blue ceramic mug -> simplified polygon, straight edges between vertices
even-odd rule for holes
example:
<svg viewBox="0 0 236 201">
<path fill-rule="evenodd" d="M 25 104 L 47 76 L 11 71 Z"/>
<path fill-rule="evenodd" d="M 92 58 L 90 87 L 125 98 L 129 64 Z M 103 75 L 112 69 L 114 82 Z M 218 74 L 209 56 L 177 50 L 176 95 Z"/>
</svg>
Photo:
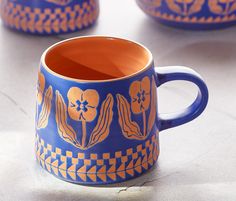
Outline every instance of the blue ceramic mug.
<svg viewBox="0 0 236 201">
<path fill-rule="evenodd" d="M 90 26 L 95 23 L 99 13 L 99 5 L 98 0 L 0 0 L 0 14 L 3 21 L 6 26 L 15 30 L 33 34 L 42 35 L 46 35 L 67 33 L 77 31 L 85 28 Z"/>
<path fill-rule="evenodd" d="M 155 19 L 164 24 L 175 27 L 179 28 L 188 29 L 216 29 L 231 26 L 236 24 L 236 1 L 232 0 L 136 0 L 140 8 L 146 13 Z"/>
<path fill-rule="evenodd" d="M 176 67 L 154 68 L 154 62 L 151 52 L 140 44 L 124 39 L 100 36 L 74 38 L 57 43 L 44 52 L 41 62 L 38 79 L 36 125 L 36 154 L 39 164 L 50 173 L 61 179 L 75 183 L 88 184 L 101 184 L 121 182 L 137 177 L 151 168 L 158 159 L 159 151 L 159 132 L 163 130 L 184 124 L 199 116 L 206 107 L 208 100 L 208 89 L 201 77 L 191 69 L 184 67 Z M 183 80 L 192 82 L 198 86 L 199 90 L 198 96 L 191 106 L 178 113 L 163 116 L 157 112 L 157 87 L 172 80 Z"/>
</svg>

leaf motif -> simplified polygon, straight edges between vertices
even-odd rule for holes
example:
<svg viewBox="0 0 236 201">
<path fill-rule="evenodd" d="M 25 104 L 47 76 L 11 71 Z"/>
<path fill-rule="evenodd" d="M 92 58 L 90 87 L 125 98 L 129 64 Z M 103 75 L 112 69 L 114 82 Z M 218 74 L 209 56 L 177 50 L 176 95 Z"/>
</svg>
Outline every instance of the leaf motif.
<svg viewBox="0 0 236 201">
<path fill-rule="evenodd" d="M 188 4 L 191 2 L 188 3 L 188 2 L 177 3 L 176 0 L 166 0 L 167 6 L 168 4 L 169 9 L 179 14 L 180 15 L 187 16 L 198 12 L 202 9 L 203 3 L 204 5 L 205 0 L 193 0 L 193 4 L 192 2 L 189 6 Z M 181 8 L 181 4 L 182 4 L 184 8 Z"/>
<path fill-rule="evenodd" d="M 201 11 L 203 5 L 205 1 L 206 0 L 195 0 L 192 6 L 190 7 L 188 15 L 189 14 L 190 15 L 198 12 Z"/>
<path fill-rule="evenodd" d="M 121 127 L 122 132 L 125 137 L 129 139 L 134 139 L 141 140 L 145 138 L 140 131 L 140 129 L 139 125 L 135 122 L 131 120 L 130 104 L 128 102 L 125 97 L 119 94 L 116 95 L 117 99 L 117 104 L 119 120 L 119 123 Z"/>
<path fill-rule="evenodd" d="M 100 113 L 97 124 L 93 130 L 89 140 L 89 142 L 86 148 L 89 148 L 100 142 L 104 141 L 107 137 L 109 135 L 110 129 L 110 125 L 112 121 L 113 117 L 113 108 L 114 100 L 112 95 L 110 94 L 108 94 L 106 98 L 103 102 L 100 111 Z"/>
<path fill-rule="evenodd" d="M 149 134 L 155 122 L 157 113 L 157 95 L 156 88 L 155 79 L 153 75 L 152 77 L 152 82 L 151 101 L 150 112 L 148 122 L 148 131 L 147 133 Z"/>
<path fill-rule="evenodd" d="M 58 132 L 61 138 L 67 142 L 79 148 L 82 148 L 80 144 L 77 140 L 76 136 L 76 132 L 74 130 L 71 126 L 67 124 L 67 114 L 66 105 L 62 96 L 59 91 L 56 91 L 56 103 L 55 101 L 56 107 L 56 119 L 58 130 Z"/>
<path fill-rule="evenodd" d="M 235 11 L 236 11 L 236 2 L 234 3 L 233 4 L 231 7 L 229 12 L 231 13 Z"/>
<path fill-rule="evenodd" d="M 47 90 L 45 94 L 43 102 L 42 109 L 40 113 L 37 125 L 37 128 L 40 129 L 44 128 L 48 125 L 48 121 L 51 110 L 51 103 L 53 95 L 53 93 L 52 86 L 50 86 Z"/>
<path fill-rule="evenodd" d="M 218 14 L 222 14 L 224 12 L 222 7 L 218 4 L 218 0 L 210 0 L 209 3 L 209 7 L 212 12 Z"/>
<path fill-rule="evenodd" d="M 175 0 L 166 0 L 167 6 L 168 4 L 169 9 L 179 14 L 182 14 L 182 10 L 181 9 L 175 2 Z"/>
<path fill-rule="evenodd" d="M 212 2 L 209 2 L 209 7 L 211 11 L 217 14 L 224 15 L 228 15 L 232 13 L 236 10 L 236 4 L 235 0 L 227 0 L 223 2 L 221 2 L 218 0 L 212 0 Z"/>
</svg>

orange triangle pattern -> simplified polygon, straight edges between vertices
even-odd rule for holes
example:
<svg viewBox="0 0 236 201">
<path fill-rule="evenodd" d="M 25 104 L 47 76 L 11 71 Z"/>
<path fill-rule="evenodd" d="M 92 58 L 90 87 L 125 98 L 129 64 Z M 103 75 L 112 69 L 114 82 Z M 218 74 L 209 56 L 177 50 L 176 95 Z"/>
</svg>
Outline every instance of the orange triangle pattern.
<svg viewBox="0 0 236 201">
<path fill-rule="evenodd" d="M 45 150 L 41 153 L 40 158 L 43 160 L 45 160 Z"/>
<path fill-rule="evenodd" d="M 97 172 L 96 169 L 97 171 L 97 166 L 94 166 L 92 167 L 86 172 L 91 173 L 96 173 Z"/>
<path fill-rule="evenodd" d="M 66 170 L 69 172 L 76 172 L 76 166 L 77 165 L 73 164 Z"/>
<path fill-rule="evenodd" d="M 103 174 L 106 173 L 106 165 L 103 165 L 105 166 L 101 166 L 103 167 L 99 169 L 98 172 L 99 173 Z"/>
<path fill-rule="evenodd" d="M 45 167 L 45 161 L 41 159 L 40 158 L 41 165 L 44 169 Z"/>
<path fill-rule="evenodd" d="M 121 178 L 125 179 L 126 176 L 125 171 L 120 171 L 122 172 L 116 172 L 118 176 L 119 175 Z"/>
<path fill-rule="evenodd" d="M 88 173 L 87 172 L 87 176 L 94 182 L 98 181 L 97 180 L 97 177 L 96 173 L 90 173 L 92 174 Z"/>
<path fill-rule="evenodd" d="M 148 168 L 148 160 L 147 155 L 145 155 L 142 160 L 142 166 L 146 171 Z"/>
<path fill-rule="evenodd" d="M 107 173 L 107 176 L 113 180 L 114 181 L 116 181 L 116 177 L 117 179 L 116 174 L 117 173 Z"/>
<path fill-rule="evenodd" d="M 67 163 L 66 162 L 62 163 L 59 167 L 59 169 L 66 170 L 67 170 Z"/>
<path fill-rule="evenodd" d="M 97 176 L 104 182 L 108 181 L 107 180 L 107 178 L 106 174 L 99 174 L 98 172 Z"/>
<path fill-rule="evenodd" d="M 86 165 L 84 165 L 79 169 L 78 168 L 77 173 L 85 173 L 87 168 L 86 169 Z"/>
<path fill-rule="evenodd" d="M 140 166 L 141 166 L 141 157 L 139 157 L 136 162 L 135 165 L 135 167 Z"/>
<path fill-rule="evenodd" d="M 97 19 L 98 13 L 98 9 L 94 5 L 93 1 L 89 1 L 79 6 L 79 14 L 78 9 L 79 4 L 73 7 L 69 6 L 62 9 L 58 7 L 56 11 L 57 11 L 57 15 L 61 19 L 55 19 L 55 9 L 51 9 L 49 8 L 40 10 L 36 8 L 32 8 L 28 6 L 23 6 L 17 3 L 7 2 L 5 6 L 9 9 L 3 9 L 1 16 L 6 25 L 10 26 L 11 28 L 20 29 L 33 33 L 44 33 L 42 32 L 50 33 L 54 32 L 59 33 L 63 31 L 66 32 L 69 28 L 72 30 L 79 29 L 83 27 L 86 27 L 91 24 Z M 70 19 L 62 17 L 70 13 Z"/>
<path fill-rule="evenodd" d="M 138 173 L 141 173 L 142 171 L 142 166 L 140 165 L 141 166 L 136 166 L 135 169 Z"/>
<path fill-rule="evenodd" d="M 134 163 L 132 159 L 126 168 L 127 169 L 133 169 L 134 165 Z"/>
<path fill-rule="evenodd" d="M 67 172 L 68 174 L 71 178 L 71 179 L 76 180 L 76 173 L 74 172 Z"/>
<path fill-rule="evenodd" d="M 123 162 L 117 170 L 118 171 L 124 171 L 125 169 L 125 164 Z"/>
<path fill-rule="evenodd" d="M 142 166 L 146 171 L 148 168 L 148 162 L 144 162 L 142 165 Z"/>
<path fill-rule="evenodd" d="M 45 164 L 48 171 L 51 172 L 51 157 L 50 156 L 45 160 Z"/>
<path fill-rule="evenodd" d="M 52 166 L 53 166 L 57 168 L 58 168 L 58 160 L 56 160 L 50 164 L 52 164 Z"/>
<path fill-rule="evenodd" d="M 76 180 L 76 166 L 77 165 L 73 164 L 67 169 L 67 172 L 72 179 L 75 180 Z"/>
<path fill-rule="evenodd" d="M 115 172 L 116 170 L 116 166 L 114 165 L 112 165 L 108 171 L 108 173 Z"/>
<path fill-rule="evenodd" d="M 131 176 L 134 176 L 134 169 L 127 169 L 126 172 L 128 174 Z"/>
<path fill-rule="evenodd" d="M 45 163 L 45 164 L 47 171 L 51 172 L 51 166 L 47 163 Z"/>
<path fill-rule="evenodd" d="M 71 179 L 75 181 L 79 179 L 86 182 L 90 181 L 95 182 L 101 181 L 106 182 L 110 180 L 115 181 L 120 178 L 124 179 L 127 177 L 132 177 L 136 175 L 134 174 L 139 174 L 151 167 L 157 159 L 159 154 L 158 145 L 158 140 L 154 136 L 150 143 L 145 143 L 149 146 L 142 148 L 140 148 L 138 153 L 131 153 L 135 155 L 135 157 L 127 162 L 124 162 L 118 165 L 116 162 L 108 167 L 108 165 L 96 165 L 90 166 L 89 163 L 84 165 L 77 169 L 78 160 L 69 155 L 65 156 L 61 155 L 59 159 L 52 156 L 54 152 L 44 147 L 44 143 L 40 144 L 40 140 L 37 141 L 38 143 L 36 147 L 36 154 L 37 158 L 40 163 L 40 165 L 48 171 L 58 176 L 60 176 L 66 179 Z M 67 168 L 67 158 L 72 158 L 72 164 Z"/>
<path fill-rule="evenodd" d="M 58 168 L 53 166 L 51 166 L 52 170 L 53 170 L 54 174 L 58 176 Z"/>
<path fill-rule="evenodd" d="M 64 178 L 67 178 L 67 174 L 66 170 L 59 169 L 59 171 Z"/>
<path fill-rule="evenodd" d="M 88 180 L 87 179 L 86 174 L 82 173 L 78 173 L 77 171 L 77 174 L 84 182 Z"/>
</svg>

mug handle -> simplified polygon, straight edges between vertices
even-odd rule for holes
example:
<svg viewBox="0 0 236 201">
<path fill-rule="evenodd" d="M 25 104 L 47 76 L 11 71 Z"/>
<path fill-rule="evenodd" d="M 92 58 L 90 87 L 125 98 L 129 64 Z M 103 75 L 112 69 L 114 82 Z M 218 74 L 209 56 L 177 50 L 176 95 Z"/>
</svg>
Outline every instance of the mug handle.
<svg viewBox="0 0 236 201">
<path fill-rule="evenodd" d="M 173 66 L 169 67 L 155 68 L 156 76 L 156 83 L 157 87 L 158 87 L 165 83 L 170 81 L 181 80 L 188 81 L 194 83 L 199 89 L 197 97 L 193 103 L 188 107 L 179 112 L 173 113 L 163 114 L 159 114 L 159 131 L 160 131 L 181 125 L 191 121 L 196 118 L 203 112 L 206 107 L 208 100 L 208 89 L 205 83 L 199 74 L 190 68 L 177 66 Z"/>
</svg>

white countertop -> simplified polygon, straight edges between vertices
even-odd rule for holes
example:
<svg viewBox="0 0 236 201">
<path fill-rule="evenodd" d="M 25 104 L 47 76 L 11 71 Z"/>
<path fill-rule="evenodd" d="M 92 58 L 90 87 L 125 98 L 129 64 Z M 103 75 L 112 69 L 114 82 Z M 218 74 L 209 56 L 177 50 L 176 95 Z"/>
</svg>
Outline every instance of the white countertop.
<svg viewBox="0 0 236 201">
<path fill-rule="evenodd" d="M 218 31 L 195 32 L 172 29 L 159 24 L 149 18 L 135 5 L 135 1 L 119 0 L 102 0 L 100 17 L 97 24 L 93 27 L 84 31 L 67 35 L 40 37 L 16 33 L 4 28 L 0 22 L 0 180 L 1 184 L 0 191 L 0 201 L 7 201 L 77 201 L 101 201 L 120 200 L 139 201 L 143 200 L 148 201 L 231 201 L 236 200 L 236 69 L 236 27 Z M 178 65 L 185 65 L 191 67 L 200 73 L 208 84 L 210 95 L 209 105 L 202 116 L 188 124 L 165 131 L 160 134 L 161 152 L 158 165 L 146 174 L 136 179 L 124 183 L 99 187 L 90 187 L 77 185 L 58 180 L 39 167 L 34 158 L 34 124 L 35 90 L 38 66 L 41 54 L 49 46 L 65 38 L 82 35 L 94 35 L 94 34 L 124 37 L 140 42 L 149 48 L 153 53 L 157 66 Z M 162 86 L 159 90 L 159 106 L 161 112 L 170 112 L 186 106 L 193 100 L 196 93 L 194 86 L 185 82 L 173 82 Z"/>
</svg>

